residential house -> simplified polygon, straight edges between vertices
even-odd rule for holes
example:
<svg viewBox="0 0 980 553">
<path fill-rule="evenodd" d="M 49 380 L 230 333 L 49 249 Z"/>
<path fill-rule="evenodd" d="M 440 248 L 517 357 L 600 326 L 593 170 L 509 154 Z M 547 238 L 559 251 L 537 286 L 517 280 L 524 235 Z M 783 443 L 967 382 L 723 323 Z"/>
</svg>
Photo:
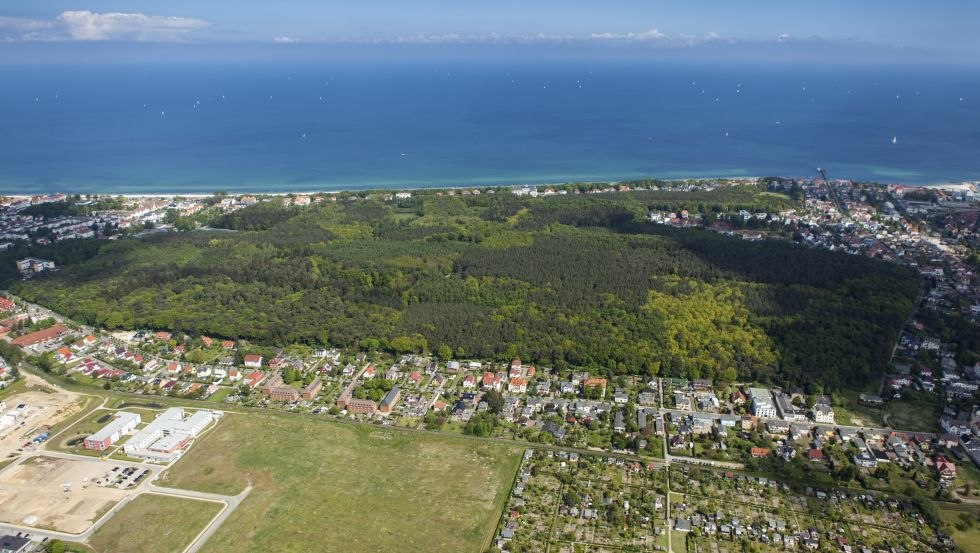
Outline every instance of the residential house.
<svg viewBox="0 0 980 553">
<path fill-rule="evenodd" d="M 813 406 L 812 411 L 813 421 L 820 423 L 827 423 L 834 424 L 834 412 L 831 406 L 826 404 L 818 403 Z"/>
<path fill-rule="evenodd" d="M 937 456 L 934 461 L 934 467 L 942 479 L 952 479 L 956 477 L 956 465 L 944 456 Z"/>
<path fill-rule="evenodd" d="M 736 389 L 731 393 L 729 398 L 730 402 L 734 405 L 744 405 L 747 400 L 746 396 L 740 389 Z"/>
<path fill-rule="evenodd" d="M 265 375 L 262 373 L 257 371 L 253 371 L 245 377 L 245 384 L 254 389 L 265 379 Z"/>
<path fill-rule="evenodd" d="M 691 398 L 679 392 L 675 392 L 674 395 L 675 404 L 675 408 L 682 411 L 693 411 L 693 403 Z"/>
<path fill-rule="evenodd" d="M 489 372 L 483 373 L 482 382 L 482 387 L 485 389 L 492 389 L 500 391 L 502 383 L 501 375 Z"/>
<path fill-rule="evenodd" d="M 625 421 L 622 410 L 617 410 L 614 417 L 613 429 L 617 432 L 626 432 L 626 426 Z"/>
<path fill-rule="evenodd" d="M 863 468 L 867 468 L 872 469 L 877 467 L 877 462 L 875 458 L 864 450 L 859 453 L 853 456 L 853 460 L 856 465 Z"/>
<path fill-rule="evenodd" d="M 584 389 L 591 389 L 600 388 L 600 396 L 604 396 L 607 385 L 607 380 L 604 378 L 594 377 L 586 379 L 582 384 Z"/>
</svg>

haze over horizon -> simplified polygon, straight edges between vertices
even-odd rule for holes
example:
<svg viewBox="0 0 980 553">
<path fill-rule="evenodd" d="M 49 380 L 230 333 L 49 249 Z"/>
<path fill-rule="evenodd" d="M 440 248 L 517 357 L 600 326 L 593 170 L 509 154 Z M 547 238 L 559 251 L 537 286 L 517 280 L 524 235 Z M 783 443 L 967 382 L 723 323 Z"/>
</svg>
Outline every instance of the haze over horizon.
<svg viewBox="0 0 980 553">
<path fill-rule="evenodd" d="M 254 1 L 39 0 L 0 7 L 0 60 L 6 81 L 0 91 L 0 192 L 20 189 L 107 192 L 330 189 L 371 186 L 424 186 L 757 175 L 805 176 L 819 165 L 838 177 L 918 184 L 980 179 L 978 77 L 980 3 L 891 1 L 796 3 L 693 1 L 535 1 L 368 0 L 361 2 L 286 0 L 274 4 Z"/>
<path fill-rule="evenodd" d="M 555 0 L 483 2 L 369 0 L 361 2 L 290 0 L 275 3 L 218 1 L 214 2 L 91 0 L 81 5 L 63 0 L 41 0 L 0 8 L 0 63 L 154 61 L 352 58 L 367 56 L 542 56 L 589 57 L 628 56 L 823 62 L 974 63 L 980 56 L 980 39 L 972 25 L 980 18 L 980 4 L 949 0 L 925 3 L 906 0 L 855 2 L 833 0 L 815 5 L 793 3 L 696 1 L 680 3 L 671 2 L 589 1 L 572 4 Z"/>
</svg>

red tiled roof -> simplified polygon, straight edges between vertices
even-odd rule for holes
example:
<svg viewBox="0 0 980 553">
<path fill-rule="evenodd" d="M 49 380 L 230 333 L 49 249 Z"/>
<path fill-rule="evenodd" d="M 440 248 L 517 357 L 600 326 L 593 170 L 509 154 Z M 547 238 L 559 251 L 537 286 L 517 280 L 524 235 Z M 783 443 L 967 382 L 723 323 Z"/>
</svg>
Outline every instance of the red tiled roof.
<svg viewBox="0 0 980 553">
<path fill-rule="evenodd" d="M 50 340 L 68 331 L 68 327 L 63 324 L 56 324 L 48 328 L 37 331 L 14 339 L 11 343 L 16 346 L 27 347 Z"/>
</svg>

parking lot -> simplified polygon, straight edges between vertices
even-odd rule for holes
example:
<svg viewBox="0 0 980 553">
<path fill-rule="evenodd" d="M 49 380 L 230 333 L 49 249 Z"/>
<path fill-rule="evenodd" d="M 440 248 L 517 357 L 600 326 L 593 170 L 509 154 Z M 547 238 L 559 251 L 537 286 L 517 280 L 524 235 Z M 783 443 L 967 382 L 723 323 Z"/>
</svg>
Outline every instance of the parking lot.
<svg viewBox="0 0 980 553">
<path fill-rule="evenodd" d="M 70 533 L 82 533 L 115 503 L 134 492 L 141 482 L 152 476 L 152 469 L 93 459 L 64 458 L 38 454 L 6 467 L 0 474 L 0 522 L 47 528 Z"/>
</svg>

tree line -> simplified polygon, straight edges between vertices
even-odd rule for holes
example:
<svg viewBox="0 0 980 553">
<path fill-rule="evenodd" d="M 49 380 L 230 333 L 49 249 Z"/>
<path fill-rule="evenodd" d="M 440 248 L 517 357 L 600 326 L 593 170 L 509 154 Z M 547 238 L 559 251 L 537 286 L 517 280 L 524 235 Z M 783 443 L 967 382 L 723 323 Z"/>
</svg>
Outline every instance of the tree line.
<svg viewBox="0 0 980 553">
<path fill-rule="evenodd" d="M 456 197 L 427 194 L 399 203 L 354 198 L 333 204 L 298 208 L 267 201 L 219 218 L 216 224 L 241 231 L 177 233 L 111 242 L 83 241 L 74 252 L 62 247 L 49 250 L 63 270 L 25 283 L 7 273 L 6 282 L 19 294 L 91 324 L 114 328 L 149 328 L 248 340 L 261 345 L 303 344 L 389 350 L 395 352 L 439 350 L 441 355 L 507 360 L 514 356 L 555 369 L 585 367 L 612 375 L 635 374 L 712 378 L 724 381 L 751 379 L 826 391 L 862 385 L 885 369 L 895 337 L 910 309 L 917 282 L 915 274 L 899 266 L 780 241 L 747 242 L 704 231 L 667 228 L 644 222 L 649 205 L 689 205 L 720 213 L 743 208 L 753 211 L 792 206 L 792 200 L 752 186 L 686 193 L 675 191 L 523 198 L 508 194 Z"/>
</svg>

